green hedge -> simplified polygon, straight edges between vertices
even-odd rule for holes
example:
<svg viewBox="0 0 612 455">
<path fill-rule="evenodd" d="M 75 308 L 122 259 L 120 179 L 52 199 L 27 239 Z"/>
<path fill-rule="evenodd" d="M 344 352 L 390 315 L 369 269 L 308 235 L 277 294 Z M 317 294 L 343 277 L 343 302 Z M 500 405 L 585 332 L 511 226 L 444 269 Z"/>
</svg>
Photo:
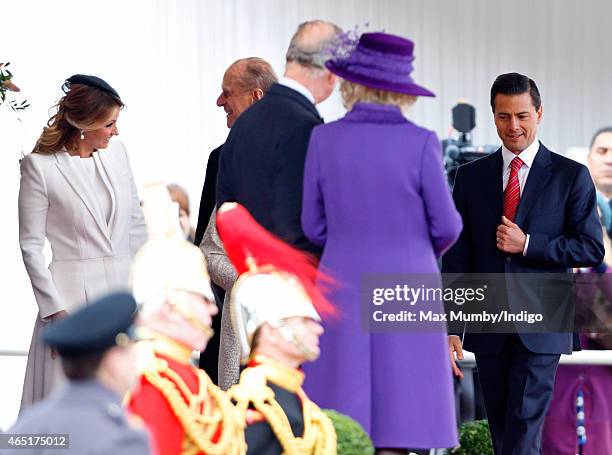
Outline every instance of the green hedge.
<svg viewBox="0 0 612 455">
<path fill-rule="evenodd" d="M 460 447 L 453 449 L 447 450 L 446 454 L 459 455 L 493 455 L 492 443 L 488 425 L 486 420 L 478 420 L 480 421 L 467 422 L 462 425 L 459 431 L 459 439 Z"/>
<path fill-rule="evenodd" d="M 337 455 L 374 455 L 374 448 L 372 442 L 360 424 L 351 418 L 347 416 L 326 408 L 324 412 L 331 420 L 336 430 L 337 442 Z"/>
</svg>

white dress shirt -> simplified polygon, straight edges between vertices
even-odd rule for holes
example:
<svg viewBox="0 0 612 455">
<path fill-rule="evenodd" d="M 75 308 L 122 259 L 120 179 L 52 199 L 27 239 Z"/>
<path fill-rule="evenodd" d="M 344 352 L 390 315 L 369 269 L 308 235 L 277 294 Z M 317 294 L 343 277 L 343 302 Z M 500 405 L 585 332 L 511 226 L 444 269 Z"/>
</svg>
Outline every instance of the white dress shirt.
<svg viewBox="0 0 612 455">
<path fill-rule="evenodd" d="M 517 155 L 506 148 L 506 146 L 502 145 L 503 168 L 502 185 L 502 190 L 505 191 L 509 178 L 511 170 L 511 161 L 517 156 L 524 162 L 518 172 L 519 185 L 520 195 L 522 196 L 529 172 L 533 164 L 536 155 L 540 147 L 540 143 L 537 137 L 527 148 Z M 529 242 L 529 234 L 526 234 L 526 239 L 525 246 L 523 250 L 524 257 L 526 254 Z"/>
<path fill-rule="evenodd" d="M 283 76 L 278 82 L 278 83 L 294 90 L 298 92 L 304 96 L 314 105 L 315 101 L 314 97 L 310 91 L 304 86 L 300 83 L 290 78 Z"/>
</svg>

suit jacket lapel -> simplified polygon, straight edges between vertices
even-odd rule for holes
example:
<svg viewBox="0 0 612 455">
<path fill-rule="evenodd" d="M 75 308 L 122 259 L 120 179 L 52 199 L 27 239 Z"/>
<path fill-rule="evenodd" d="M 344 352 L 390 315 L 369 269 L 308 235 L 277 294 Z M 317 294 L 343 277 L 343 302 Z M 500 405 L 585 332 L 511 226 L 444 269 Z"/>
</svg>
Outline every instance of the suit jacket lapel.
<svg viewBox="0 0 612 455">
<path fill-rule="evenodd" d="M 100 212 L 98 204 L 95 201 L 90 189 L 85 184 L 79 173 L 72 163 L 70 157 L 67 152 L 56 152 L 56 165 L 61 173 L 77 195 L 82 201 L 90 213 L 104 236 L 110 241 L 108 229 L 107 225 Z"/>
<path fill-rule="evenodd" d="M 478 184 L 482 185 L 483 194 L 489 199 L 491 209 L 497 220 L 501 221 L 501 219 L 503 212 L 503 158 L 500 147 L 493 155 L 489 161 L 490 173 L 493 177 L 484 179 Z"/>
<path fill-rule="evenodd" d="M 551 162 L 550 151 L 541 144 L 532 164 L 532 167 L 529 172 L 525 187 L 521 196 L 515 221 L 520 226 L 522 226 L 529 212 L 536 202 L 539 196 L 550 180 L 552 173 L 550 167 Z"/>
<path fill-rule="evenodd" d="M 106 174 L 110 187 L 107 185 L 111 200 L 111 212 L 108 225 L 112 237 L 115 233 L 115 230 L 117 226 L 116 219 L 117 202 L 115 195 L 120 194 L 121 189 L 120 181 L 116 167 L 116 162 L 112 159 L 115 155 L 109 150 L 105 150 L 97 153 L 98 156 Z M 105 179 L 104 179 L 106 185 Z"/>
</svg>

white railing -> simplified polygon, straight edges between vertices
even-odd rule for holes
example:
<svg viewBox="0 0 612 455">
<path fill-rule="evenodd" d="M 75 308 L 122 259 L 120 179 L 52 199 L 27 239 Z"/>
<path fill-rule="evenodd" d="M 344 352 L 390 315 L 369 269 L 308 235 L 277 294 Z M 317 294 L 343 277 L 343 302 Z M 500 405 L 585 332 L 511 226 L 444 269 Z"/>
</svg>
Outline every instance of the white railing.
<svg viewBox="0 0 612 455">
<path fill-rule="evenodd" d="M 27 350 L 20 350 L 0 349 L 0 357 L 4 356 L 13 357 L 20 357 L 29 355 Z"/>
<path fill-rule="evenodd" d="M 562 355 L 560 359 L 560 364 L 565 365 L 612 365 L 612 350 L 584 350 L 575 352 L 570 355 Z M 459 361 L 460 365 L 467 367 L 475 367 L 475 358 L 473 353 L 463 350 L 464 359 Z"/>
</svg>

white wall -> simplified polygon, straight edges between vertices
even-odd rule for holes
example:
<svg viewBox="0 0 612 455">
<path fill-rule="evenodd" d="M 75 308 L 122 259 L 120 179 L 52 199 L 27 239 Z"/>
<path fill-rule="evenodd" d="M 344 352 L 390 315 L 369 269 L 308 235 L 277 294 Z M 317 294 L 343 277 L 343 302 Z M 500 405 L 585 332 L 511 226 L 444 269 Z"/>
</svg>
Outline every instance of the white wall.
<svg viewBox="0 0 612 455">
<path fill-rule="evenodd" d="M 0 109 L 0 183 L 6 220 L 0 229 L 2 287 L 6 295 L 0 319 L 0 348 L 27 348 L 36 305 L 18 251 L 16 208 L 19 175 L 17 161 L 22 150 L 29 151 L 48 117 L 48 109 L 61 95 L 59 88 L 64 79 L 74 73 L 96 74 L 106 79 L 117 89 L 128 106 L 119 119 L 121 138 L 127 145 L 139 185 L 148 180 L 175 181 L 185 186 L 192 196 L 191 207 L 196 211 L 208 152 L 224 141 L 227 132 L 224 113 L 215 106 L 224 69 L 237 58 L 256 55 L 269 60 L 280 75 L 287 44 L 298 23 L 308 19 L 321 18 L 331 20 L 346 28 L 370 22 L 370 30 L 382 29 L 412 38 L 416 42 L 415 79 L 438 94 L 437 98 L 418 101 L 411 118 L 445 136 L 451 124 L 450 109 L 461 98 L 476 105 L 478 125 L 474 133 L 475 143 L 498 143 L 487 102 L 490 85 L 497 74 L 512 71 L 527 73 L 537 81 L 543 97 L 544 115 L 539 137 L 553 149 L 562 152 L 568 147 L 585 145 L 596 128 L 612 122 L 609 108 L 612 101 L 612 41 L 609 37 L 612 3 L 605 0 L 327 0 L 168 0 L 44 1 L 20 0 L 3 9 L 0 31 L 0 61 L 11 60 L 16 82 L 33 104 L 22 116 L 23 123 L 18 122 L 7 109 Z M 342 114 L 337 96 L 320 108 L 329 120 Z"/>
</svg>

